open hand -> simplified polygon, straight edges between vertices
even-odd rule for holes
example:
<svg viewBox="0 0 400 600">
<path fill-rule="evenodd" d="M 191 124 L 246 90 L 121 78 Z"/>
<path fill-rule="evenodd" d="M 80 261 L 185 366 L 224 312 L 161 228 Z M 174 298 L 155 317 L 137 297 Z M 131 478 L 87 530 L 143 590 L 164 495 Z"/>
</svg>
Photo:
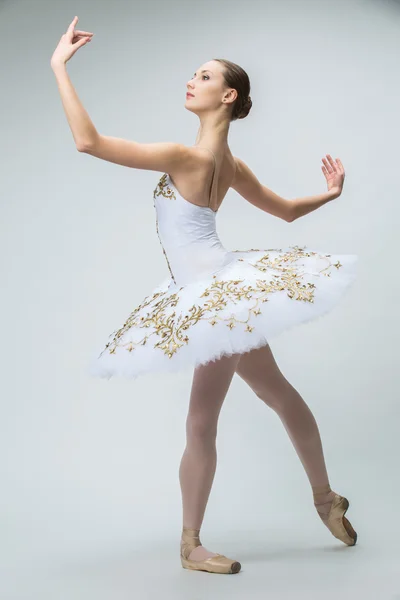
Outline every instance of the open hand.
<svg viewBox="0 0 400 600">
<path fill-rule="evenodd" d="M 63 34 L 50 60 L 52 66 L 61 63 L 65 64 L 75 53 L 80 48 L 92 39 L 93 33 L 74 29 L 78 21 L 78 17 L 76 15 L 68 28 L 65 34 Z"/>
<path fill-rule="evenodd" d="M 326 156 L 328 160 L 322 157 L 322 161 L 325 166 L 321 166 L 323 172 L 325 176 L 328 186 L 328 191 L 334 190 L 340 195 L 342 191 L 343 186 L 345 177 L 345 173 L 344 168 L 339 158 L 334 161 L 328 153 Z"/>
</svg>

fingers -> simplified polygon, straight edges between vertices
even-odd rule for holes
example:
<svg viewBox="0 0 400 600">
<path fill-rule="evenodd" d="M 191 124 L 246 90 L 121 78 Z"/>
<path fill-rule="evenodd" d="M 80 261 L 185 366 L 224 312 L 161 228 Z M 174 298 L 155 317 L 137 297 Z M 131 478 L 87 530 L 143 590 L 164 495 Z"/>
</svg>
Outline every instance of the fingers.
<svg viewBox="0 0 400 600">
<path fill-rule="evenodd" d="M 332 173 L 335 171 L 342 173 L 344 172 L 344 169 L 342 164 L 339 158 L 336 159 L 336 163 L 335 160 L 330 156 L 332 155 L 327 154 L 326 156 L 328 160 L 328 161 L 324 158 L 322 158 L 322 160 L 328 173 Z"/>
<path fill-rule="evenodd" d="M 93 34 L 94 36 L 93 32 L 90 32 L 82 30 L 75 30 L 74 28 L 78 21 L 78 17 L 76 15 L 68 27 L 66 34 L 67 33 L 68 35 L 70 40 L 78 38 L 79 39 L 83 37 L 88 37 L 91 41 Z"/>
<path fill-rule="evenodd" d="M 88 34 L 79 34 L 76 32 L 74 32 L 72 40 L 72 44 L 73 43 L 82 39 L 84 39 L 89 42 L 93 39 L 92 35 Z"/>
<path fill-rule="evenodd" d="M 339 166 L 339 169 L 342 174 L 344 174 L 344 169 L 343 165 L 340 160 L 339 158 L 336 158 L 337 165 Z"/>
<path fill-rule="evenodd" d="M 75 26 L 76 25 L 78 21 L 78 17 L 76 15 L 73 20 L 70 24 L 67 30 L 67 32 L 73 32 L 73 30 L 75 34 L 76 35 L 93 35 L 93 33 L 91 32 L 80 30 L 74 30 Z"/>
<path fill-rule="evenodd" d="M 332 158 L 328 153 L 327 155 L 328 161 L 324 158 L 322 158 L 322 162 L 324 163 L 326 170 L 330 173 L 334 172 L 336 170 L 336 166 Z"/>
<path fill-rule="evenodd" d="M 90 42 L 91 39 L 86 37 L 82 37 L 78 39 L 78 41 L 72 44 L 72 47 L 77 49 L 89 42 Z"/>
<path fill-rule="evenodd" d="M 321 166 L 322 171 L 327 180 L 331 180 L 339 175 L 341 176 L 341 184 L 342 186 L 345 177 L 345 173 L 343 165 L 340 159 L 336 157 L 336 161 L 330 156 L 332 155 L 326 154 L 327 159 L 322 158 L 323 166 Z"/>
<path fill-rule="evenodd" d="M 74 27 L 78 20 L 78 18 L 76 15 L 68 27 L 65 34 L 67 40 L 72 41 L 74 33 Z"/>
<path fill-rule="evenodd" d="M 67 30 L 68 33 L 71 33 L 74 29 L 75 26 L 78 21 L 78 17 L 76 15 L 70 24 Z"/>
</svg>

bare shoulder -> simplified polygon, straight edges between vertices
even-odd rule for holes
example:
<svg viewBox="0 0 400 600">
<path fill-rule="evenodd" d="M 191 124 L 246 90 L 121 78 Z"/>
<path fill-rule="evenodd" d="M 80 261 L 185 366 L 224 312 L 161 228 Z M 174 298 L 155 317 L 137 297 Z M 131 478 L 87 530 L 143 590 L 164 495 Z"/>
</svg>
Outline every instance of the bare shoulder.
<svg viewBox="0 0 400 600">
<path fill-rule="evenodd" d="M 290 200 L 287 200 L 273 191 L 265 185 L 261 183 L 256 175 L 244 161 L 238 157 L 234 157 L 236 168 L 234 178 L 230 186 L 248 202 L 265 212 L 289 222 L 292 220 L 293 204 Z"/>
<path fill-rule="evenodd" d="M 234 189 L 241 195 L 248 199 L 249 194 L 253 194 L 261 189 L 262 184 L 261 183 L 253 172 L 243 160 L 235 156 L 233 157 L 235 164 L 235 171 L 231 186 Z"/>
<path fill-rule="evenodd" d="M 180 154 L 180 160 L 175 162 L 168 173 L 174 177 L 178 178 L 183 175 L 187 178 L 187 174 L 193 175 L 195 180 L 199 179 L 197 174 L 206 172 L 213 169 L 214 163 L 214 159 L 212 153 L 206 147 L 196 146 L 182 146 Z"/>
</svg>

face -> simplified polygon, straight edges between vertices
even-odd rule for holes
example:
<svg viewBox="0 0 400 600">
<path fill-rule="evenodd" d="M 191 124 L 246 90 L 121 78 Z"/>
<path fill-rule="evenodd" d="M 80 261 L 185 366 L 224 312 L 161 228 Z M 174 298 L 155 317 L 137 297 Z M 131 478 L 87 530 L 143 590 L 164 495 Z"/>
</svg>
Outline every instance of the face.
<svg viewBox="0 0 400 600">
<path fill-rule="evenodd" d="M 223 65 L 216 61 L 209 61 L 200 66 L 195 72 L 192 77 L 187 83 L 187 90 L 185 107 L 193 112 L 197 114 L 200 112 L 218 109 L 222 104 L 227 104 L 234 101 L 237 96 L 237 91 L 230 88 L 227 88 L 223 77 Z"/>
</svg>

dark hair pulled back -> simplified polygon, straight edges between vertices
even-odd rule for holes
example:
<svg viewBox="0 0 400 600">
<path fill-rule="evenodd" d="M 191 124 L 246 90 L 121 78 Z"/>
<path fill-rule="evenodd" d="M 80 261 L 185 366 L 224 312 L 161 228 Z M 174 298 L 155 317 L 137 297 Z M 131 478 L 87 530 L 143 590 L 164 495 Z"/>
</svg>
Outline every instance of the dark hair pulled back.
<svg viewBox="0 0 400 600">
<path fill-rule="evenodd" d="M 252 102 L 250 94 L 250 81 L 246 72 L 238 65 L 228 60 L 215 58 L 214 60 L 222 64 L 224 68 L 223 73 L 224 79 L 227 86 L 236 90 L 238 95 L 234 103 L 231 116 L 231 121 L 245 118 L 249 113 L 252 106 Z"/>
</svg>

